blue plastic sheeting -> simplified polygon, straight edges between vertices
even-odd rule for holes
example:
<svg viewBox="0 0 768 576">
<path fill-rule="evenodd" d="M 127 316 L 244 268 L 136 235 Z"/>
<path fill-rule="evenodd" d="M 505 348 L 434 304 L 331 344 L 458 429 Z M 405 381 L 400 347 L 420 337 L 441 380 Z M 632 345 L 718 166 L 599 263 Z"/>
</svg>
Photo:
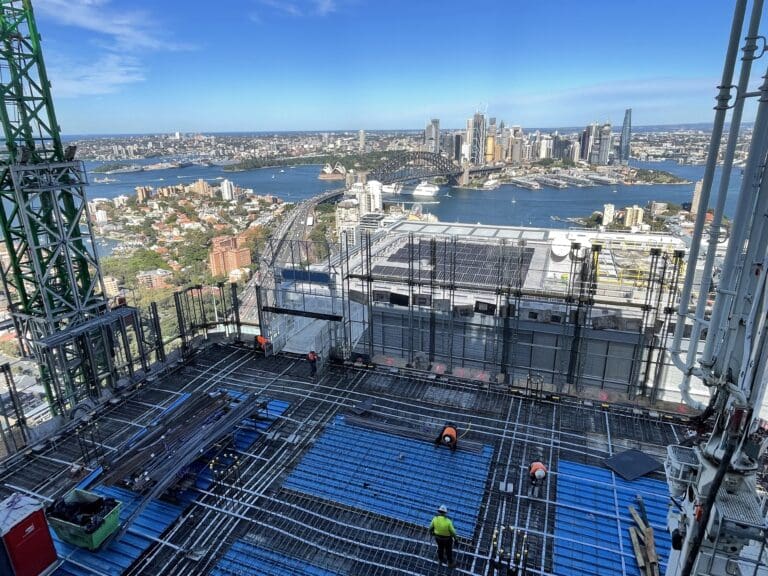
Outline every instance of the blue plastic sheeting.
<svg viewBox="0 0 768 576">
<path fill-rule="evenodd" d="M 558 465 L 557 486 L 557 503 L 553 565 L 553 573 L 564 576 L 579 575 L 611 574 L 640 576 L 629 535 L 629 528 L 635 525 L 628 508 L 631 504 L 639 512 L 636 496 L 642 496 L 650 525 L 654 528 L 655 543 L 660 565 L 660 574 L 665 572 L 671 544 L 670 536 L 666 528 L 666 520 L 669 498 L 668 486 L 665 482 L 643 478 L 630 482 L 617 477 L 607 469 L 560 460 Z"/>
<path fill-rule="evenodd" d="M 121 574 L 127 569 L 148 549 L 155 539 L 161 536 L 167 529 L 182 513 L 182 507 L 153 499 L 132 524 L 130 530 L 118 541 L 113 541 L 107 546 L 95 552 L 73 546 L 60 540 L 52 529 L 51 533 L 59 556 L 64 561 L 54 574 L 62 576 L 91 576 L 102 574 L 111 576 Z M 106 497 L 110 497 L 123 502 L 119 521 L 124 522 L 140 503 L 140 497 L 130 491 L 115 487 L 99 486 L 91 491 Z"/>
<path fill-rule="evenodd" d="M 279 554 L 253 545 L 239 539 L 213 569 L 210 573 L 211 576 L 240 576 L 246 574 L 250 576 L 285 576 L 286 574 L 306 576 L 337 576 L 337 573 L 322 569 L 306 562 Z"/>
<path fill-rule="evenodd" d="M 147 434 L 148 430 L 146 427 L 143 427 L 133 435 L 126 443 L 126 448 L 130 448 L 140 439 Z"/>
<path fill-rule="evenodd" d="M 74 488 L 85 490 L 101 475 L 103 471 L 103 467 L 100 466 L 95 469 L 89 474 L 80 482 Z"/>
<path fill-rule="evenodd" d="M 330 275 L 326 272 L 314 271 L 299 269 L 287 268 L 283 268 L 281 272 L 282 278 L 287 281 L 292 280 L 297 282 L 318 283 L 326 285 L 330 283 Z"/>
<path fill-rule="evenodd" d="M 479 454 L 459 450 L 452 452 L 444 447 L 436 448 L 432 443 L 393 435 L 345 423 L 343 417 L 338 416 L 322 435 L 285 482 L 284 487 L 418 525 L 427 526 L 440 504 L 446 504 L 459 536 L 471 537 L 474 531 L 488 473 L 493 449 L 485 445 Z"/>
</svg>

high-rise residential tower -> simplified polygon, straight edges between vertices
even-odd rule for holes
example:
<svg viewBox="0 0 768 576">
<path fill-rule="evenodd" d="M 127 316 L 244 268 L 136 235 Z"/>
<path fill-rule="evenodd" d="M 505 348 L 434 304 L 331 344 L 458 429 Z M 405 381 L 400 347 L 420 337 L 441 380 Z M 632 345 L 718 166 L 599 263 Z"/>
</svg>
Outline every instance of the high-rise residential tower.
<svg viewBox="0 0 768 576">
<path fill-rule="evenodd" d="M 628 164 L 630 153 L 631 129 L 631 108 L 626 109 L 621 132 L 619 162 L 624 165 Z"/>
<path fill-rule="evenodd" d="M 608 165 L 612 148 L 612 128 L 610 123 L 605 123 L 600 129 L 600 133 L 598 153 L 598 160 L 596 163 L 599 165 Z"/>
<path fill-rule="evenodd" d="M 425 147 L 426 151 L 438 154 L 440 153 L 440 136 L 439 119 L 432 119 L 425 129 Z"/>
<path fill-rule="evenodd" d="M 360 153 L 366 152 L 365 151 L 365 132 L 363 129 L 359 130 L 359 139 L 358 148 Z"/>
</svg>

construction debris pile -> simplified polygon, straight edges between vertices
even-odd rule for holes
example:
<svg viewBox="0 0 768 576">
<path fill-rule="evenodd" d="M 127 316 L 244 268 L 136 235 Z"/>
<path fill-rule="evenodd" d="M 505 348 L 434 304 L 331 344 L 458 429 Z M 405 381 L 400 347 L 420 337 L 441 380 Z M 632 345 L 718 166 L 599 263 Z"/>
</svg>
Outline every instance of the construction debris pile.
<svg viewBox="0 0 768 576">
<path fill-rule="evenodd" d="M 46 513 L 49 518 L 61 520 L 81 527 L 86 534 L 92 534 L 104 523 L 105 519 L 119 504 L 114 498 L 97 497 L 93 499 L 87 498 L 64 498 L 57 500 L 46 509 Z"/>
</svg>

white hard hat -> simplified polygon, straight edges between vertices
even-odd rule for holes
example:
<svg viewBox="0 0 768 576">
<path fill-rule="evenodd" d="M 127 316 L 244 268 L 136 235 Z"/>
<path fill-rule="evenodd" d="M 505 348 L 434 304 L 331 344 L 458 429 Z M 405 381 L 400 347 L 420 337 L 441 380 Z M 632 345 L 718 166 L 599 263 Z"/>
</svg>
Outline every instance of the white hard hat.
<svg viewBox="0 0 768 576">
<path fill-rule="evenodd" d="M 444 436 L 443 437 L 443 442 L 447 444 L 450 444 L 452 441 L 453 440 L 451 436 L 447 435 L 446 435 Z"/>
<path fill-rule="evenodd" d="M 541 469 L 537 469 L 534 474 L 535 478 L 538 480 L 542 480 L 545 478 L 546 474 L 545 470 Z"/>
<path fill-rule="evenodd" d="M 438 512 L 445 514 L 447 514 L 448 510 L 448 508 L 444 505 L 440 505 L 438 509 Z"/>
</svg>

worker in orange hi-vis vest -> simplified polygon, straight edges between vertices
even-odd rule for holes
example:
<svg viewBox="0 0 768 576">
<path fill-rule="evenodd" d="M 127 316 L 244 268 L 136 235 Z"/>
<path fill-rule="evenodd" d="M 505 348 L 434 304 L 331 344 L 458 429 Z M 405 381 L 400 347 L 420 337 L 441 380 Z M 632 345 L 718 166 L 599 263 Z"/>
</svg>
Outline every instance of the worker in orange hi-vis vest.
<svg viewBox="0 0 768 576">
<path fill-rule="evenodd" d="M 307 356 L 307 360 L 310 366 L 310 374 L 311 378 L 315 379 L 317 372 L 317 365 L 318 357 L 317 353 L 312 349 Z"/>
<path fill-rule="evenodd" d="M 529 473 L 532 485 L 538 485 L 543 484 L 546 478 L 547 474 L 547 468 L 543 463 L 539 461 L 534 461 L 531 465 L 529 469 Z"/>
<path fill-rule="evenodd" d="M 448 447 L 454 452 L 457 448 L 458 435 L 456 426 L 452 423 L 447 423 L 443 428 L 441 432 L 435 440 L 435 444 L 438 446 L 442 444 Z"/>
<path fill-rule="evenodd" d="M 266 337 L 262 335 L 257 335 L 256 340 L 258 347 L 263 353 L 266 357 L 267 351 L 267 347 L 269 343 L 269 339 Z"/>
</svg>

